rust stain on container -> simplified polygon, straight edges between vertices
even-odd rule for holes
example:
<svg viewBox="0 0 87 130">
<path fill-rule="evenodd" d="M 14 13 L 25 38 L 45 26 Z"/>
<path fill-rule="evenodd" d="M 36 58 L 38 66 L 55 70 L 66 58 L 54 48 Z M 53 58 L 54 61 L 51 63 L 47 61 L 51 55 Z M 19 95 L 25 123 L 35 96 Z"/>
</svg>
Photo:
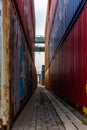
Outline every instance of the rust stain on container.
<svg viewBox="0 0 87 130">
<path fill-rule="evenodd" d="M 8 1 L 4 0 L 2 1 L 3 9 L 3 26 L 2 24 L 3 28 L 3 36 L 2 40 L 3 38 L 2 43 L 2 65 L 3 63 L 1 75 L 2 75 L 2 84 L 1 88 L 2 86 L 1 92 L 2 96 L 1 94 L 1 112 L 3 121 L 3 125 L 7 125 L 7 123 L 10 124 L 10 105 L 8 104 L 11 104 L 10 98 L 11 99 L 10 95 L 11 83 L 11 68 L 10 64 L 11 66 L 10 61 L 11 63 L 10 58 L 11 54 L 10 51 L 11 53 L 10 42 L 10 35 L 11 31 L 9 30 L 11 30 L 10 25 L 10 21 L 11 5 L 11 1 L 9 0 Z"/>
</svg>

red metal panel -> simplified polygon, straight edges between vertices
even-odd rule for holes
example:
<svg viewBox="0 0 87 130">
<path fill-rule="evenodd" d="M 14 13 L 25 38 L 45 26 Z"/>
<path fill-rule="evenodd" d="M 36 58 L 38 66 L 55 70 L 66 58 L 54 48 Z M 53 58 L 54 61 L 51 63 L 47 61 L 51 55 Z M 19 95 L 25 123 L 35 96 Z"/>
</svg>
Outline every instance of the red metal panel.
<svg viewBox="0 0 87 130">
<path fill-rule="evenodd" d="M 86 21 L 85 21 L 86 19 L 85 18 L 87 17 L 85 16 L 86 12 L 84 8 L 84 12 L 82 13 L 82 21 L 81 22 L 82 22 L 82 25 L 81 25 L 82 31 L 81 31 L 82 33 L 81 33 L 81 43 L 83 43 L 83 44 L 81 44 L 81 48 L 82 48 L 81 89 L 82 89 L 81 95 L 82 95 L 82 104 L 87 104 L 85 103 L 85 98 L 86 98 L 86 96 L 84 92 L 85 91 L 85 83 L 86 83 L 86 78 L 85 78 L 85 75 L 86 75 L 86 70 L 85 70 L 86 69 L 86 60 L 85 59 L 86 59 L 86 40 L 85 40 L 86 39 L 86 35 L 84 35 L 85 30 L 86 31 L 86 28 L 84 28 L 85 26 L 84 25 L 86 25 Z M 83 92 L 83 93 L 82 93 Z"/>
<path fill-rule="evenodd" d="M 81 15 L 78 21 L 78 26 L 77 24 L 78 28 L 78 39 L 77 38 L 78 42 L 78 63 L 76 64 L 78 64 L 77 68 L 78 66 L 78 70 L 77 81 L 78 79 L 77 84 L 77 102 L 79 102 L 79 105 L 82 105 L 82 101 L 81 92 L 82 91 L 81 88 L 81 74 L 82 60 L 82 53 L 81 42 L 81 38 L 82 28 L 79 29 L 80 28 L 78 27 L 82 25 L 82 21 L 80 20 L 82 20 Z"/>
</svg>

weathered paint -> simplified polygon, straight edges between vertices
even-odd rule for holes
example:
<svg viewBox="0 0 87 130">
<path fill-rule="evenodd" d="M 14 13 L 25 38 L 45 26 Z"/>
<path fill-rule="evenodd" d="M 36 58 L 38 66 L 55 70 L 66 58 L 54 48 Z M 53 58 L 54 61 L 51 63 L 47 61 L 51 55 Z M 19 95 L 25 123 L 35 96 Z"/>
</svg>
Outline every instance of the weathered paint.
<svg viewBox="0 0 87 130">
<path fill-rule="evenodd" d="M 12 114 L 13 118 L 15 114 L 16 115 L 19 110 L 20 107 L 19 94 L 20 89 L 19 91 L 20 82 L 19 79 L 20 81 L 20 69 L 19 71 L 20 65 L 20 43 L 19 45 L 21 38 L 21 31 L 18 20 L 17 14 L 15 10 L 14 6 L 11 5 L 11 10 L 12 10 L 11 12 L 11 39 L 12 37 L 11 42 L 11 49 L 10 47 L 11 51 L 11 66 L 12 70 L 11 74 L 12 80 L 11 79 L 12 83 L 11 90 L 12 102 L 11 100 L 12 104 Z M 13 11 L 12 8 L 14 9 Z"/>
<path fill-rule="evenodd" d="M 57 5 L 58 0 L 48 0 L 47 14 L 46 21 L 45 34 L 45 69 L 48 69 L 50 56 L 49 55 L 49 48 L 50 50 L 49 45 L 49 40 L 52 27 L 55 15 L 55 13 Z"/>
<path fill-rule="evenodd" d="M 10 21 L 10 13 L 11 11 L 10 0 L 6 1 L 7 0 L 3 0 L 2 3 L 3 7 L 2 5 L 3 9 L 3 26 L 2 24 L 3 29 L 2 44 L 2 66 L 3 64 L 2 69 L 1 76 L 2 78 L 1 83 L 2 81 L 1 86 L 1 116 L 3 121 L 3 125 L 7 125 L 7 123 L 10 124 L 10 117 L 11 119 L 10 115 L 12 114 L 10 114 L 11 110 L 10 112 L 11 109 L 9 104 L 11 104 L 10 98 L 11 99 L 10 95 L 11 83 L 11 70 L 10 61 L 11 63 L 10 58 L 11 58 L 10 55 L 11 57 L 10 46 L 10 29 L 11 31 L 10 24 L 11 24 Z"/>
<path fill-rule="evenodd" d="M 18 8 L 19 16 L 20 14 L 20 19 L 21 19 L 24 31 L 27 38 L 28 43 L 27 43 L 29 47 L 31 55 L 34 61 L 34 52 L 33 54 L 34 49 L 34 45 L 35 31 L 35 20 L 34 5 L 34 0 L 30 1 L 32 0 L 20 0 L 22 1 L 18 0 L 13 0 L 17 7 L 15 8 Z"/>
<path fill-rule="evenodd" d="M 80 6 L 81 4 L 82 1 L 80 0 L 75 0 L 77 1 L 71 0 L 58 0 L 57 7 L 54 19 L 53 25 L 51 30 L 50 39 L 50 61 L 52 60 L 54 56 L 56 51 L 62 42 L 62 41 L 64 37 L 67 33 L 67 31 L 70 26 L 71 22 L 73 22 L 72 19 L 74 19 L 75 15 L 77 12 L 76 12 L 79 6 L 81 7 L 80 8 L 82 7 Z M 86 0 L 82 0 L 84 1 Z"/>
<path fill-rule="evenodd" d="M 1 76 L 2 64 L 2 1 L 0 0 L 0 116 L 1 114 Z"/>
<path fill-rule="evenodd" d="M 26 93 L 25 82 L 25 65 L 24 52 L 23 44 L 21 42 L 20 44 L 20 100 L 21 100 L 25 97 Z"/>
<path fill-rule="evenodd" d="M 13 117 L 17 114 L 23 104 L 23 103 L 32 93 L 32 88 L 36 89 L 36 86 L 33 86 L 33 82 L 35 81 L 32 81 L 35 75 L 36 75 L 35 71 L 34 67 L 33 69 L 34 64 L 32 64 L 32 58 L 26 42 L 26 40 L 23 33 L 22 28 L 20 24 L 20 21 L 18 20 L 18 16 L 14 6 L 14 10 L 11 12 L 13 12 L 11 18 L 12 23 L 11 27 L 12 31 L 11 29 L 12 37 L 15 39 L 13 40 L 12 38 L 12 48 L 11 52 L 12 52 L 14 58 L 12 58 L 13 60 L 12 66 L 14 74 L 12 81 L 13 87 L 12 86 L 13 92 L 12 91 L 13 102 L 12 100 L 13 108 L 12 113 Z M 32 77 L 33 74 L 32 73 L 34 70 L 34 76 Z M 19 67 L 16 67 L 17 66 Z"/>
<path fill-rule="evenodd" d="M 50 69 L 47 69 L 45 73 L 45 83 L 46 89 L 47 87 L 50 91 Z"/>
<path fill-rule="evenodd" d="M 0 65 L 2 66 L 0 70 L 1 70 L 0 78 L 1 82 L 0 89 L 0 125 L 2 122 L 2 125 L 6 126 L 8 130 L 10 129 L 10 125 L 12 121 L 17 114 L 18 113 L 25 102 L 30 96 L 35 89 L 37 85 L 36 69 L 34 63 L 34 62 L 32 59 L 33 56 L 31 55 L 35 52 L 30 53 L 27 42 L 28 41 L 25 36 L 24 33 L 21 22 L 13 1 L 9 0 L 3 0 L 2 3 L 2 8 L 3 12 L 2 19 L 2 42 L 0 42 L 0 58 L 3 60 L 0 60 Z M 23 81 L 22 82 L 22 83 L 19 82 Z"/>
</svg>

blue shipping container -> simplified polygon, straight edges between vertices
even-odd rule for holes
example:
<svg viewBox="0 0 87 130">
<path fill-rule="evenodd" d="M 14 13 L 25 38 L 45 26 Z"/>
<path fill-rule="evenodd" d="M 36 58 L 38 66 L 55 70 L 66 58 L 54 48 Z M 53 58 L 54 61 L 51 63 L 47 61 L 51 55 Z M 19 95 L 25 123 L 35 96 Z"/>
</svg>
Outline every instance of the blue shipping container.
<svg viewBox="0 0 87 130">
<path fill-rule="evenodd" d="M 42 65 L 42 71 L 46 70 L 45 69 L 45 65 Z"/>
<path fill-rule="evenodd" d="M 45 71 L 42 71 L 41 74 L 41 78 L 44 79 L 45 77 Z"/>
<path fill-rule="evenodd" d="M 83 0 L 59 0 L 57 4 L 57 7 L 54 19 L 54 24 L 53 22 L 52 30 L 50 36 L 50 62 L 57 48 L 61 42 L 63 37 L 66 32 L 68 27 L 69 27 L 69 25 L 73 18 L 79 6 L 82 1 Z"/>
</svg>

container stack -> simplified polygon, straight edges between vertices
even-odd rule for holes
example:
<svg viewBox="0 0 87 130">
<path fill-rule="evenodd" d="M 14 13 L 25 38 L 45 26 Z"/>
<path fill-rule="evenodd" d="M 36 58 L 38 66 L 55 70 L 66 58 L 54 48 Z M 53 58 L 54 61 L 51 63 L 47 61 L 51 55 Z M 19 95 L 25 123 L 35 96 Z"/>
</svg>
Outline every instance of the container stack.
<svg viewBox="0 0 87 130">
<path fill-rule="evenodd" d="M 50 49 L 50 45 L 49 42 L 51 30 L 54 19 L 54 17 L 55 13 L 58 0 L 48 0 L 48 4 L 47 15 L 46 22 L 45 37 L 45 82 L 46 88 L 49 88 L 50 84 L 50 74 L 49 76 L 50 70 L 49 64 L 50 62 L 50 51 L 49 53 Z"/>
<path fill-rule="evenodd" d="M 6 129 L 10 130 L 10 127 L 12 122 L 21 109 L 32 94 L 36 88 L 37 84 L 37 78 L 36 69 L 34 63 L 34 52 L 33 45 L 34 47 L 35 27 L 34 7 L 34 5 L 33 0 L 7 0 L 0 0 L 0 128 L 2 129 Z"/>
<path fill-rule="evenodd" d="M 51 8 L 48 7 L 47 17 L 46 28 L 46 37 L 45 41 L 46 47 L 45 51 L 46 53 L 46 58 L 45 83 L 47 87 L 48 88 L 54 92 L 54 93 L 70 102 L 82 112 L 86 114 L 87 114 L 87 67 L 87 57 L 86 59 L 87 51 L 87 25 L 86 27 L 87 21 L 87 5 L 86 0 L 58 0 L 56 5 L 55 3 L 55 12 L 51 18 L 53 18 L 53 20 L 52 24 L 49 24 L 48 20 L 51 21 L 50 16 Z M 48 1 L 48 5 L 52 6 L 52 2 Z M 48 34 L 47 30 L 49 30 L 50 27 L 51 29 Z M 48 45 L 48 49 L 47 51 L 47 47 Z"/>
</svg>

